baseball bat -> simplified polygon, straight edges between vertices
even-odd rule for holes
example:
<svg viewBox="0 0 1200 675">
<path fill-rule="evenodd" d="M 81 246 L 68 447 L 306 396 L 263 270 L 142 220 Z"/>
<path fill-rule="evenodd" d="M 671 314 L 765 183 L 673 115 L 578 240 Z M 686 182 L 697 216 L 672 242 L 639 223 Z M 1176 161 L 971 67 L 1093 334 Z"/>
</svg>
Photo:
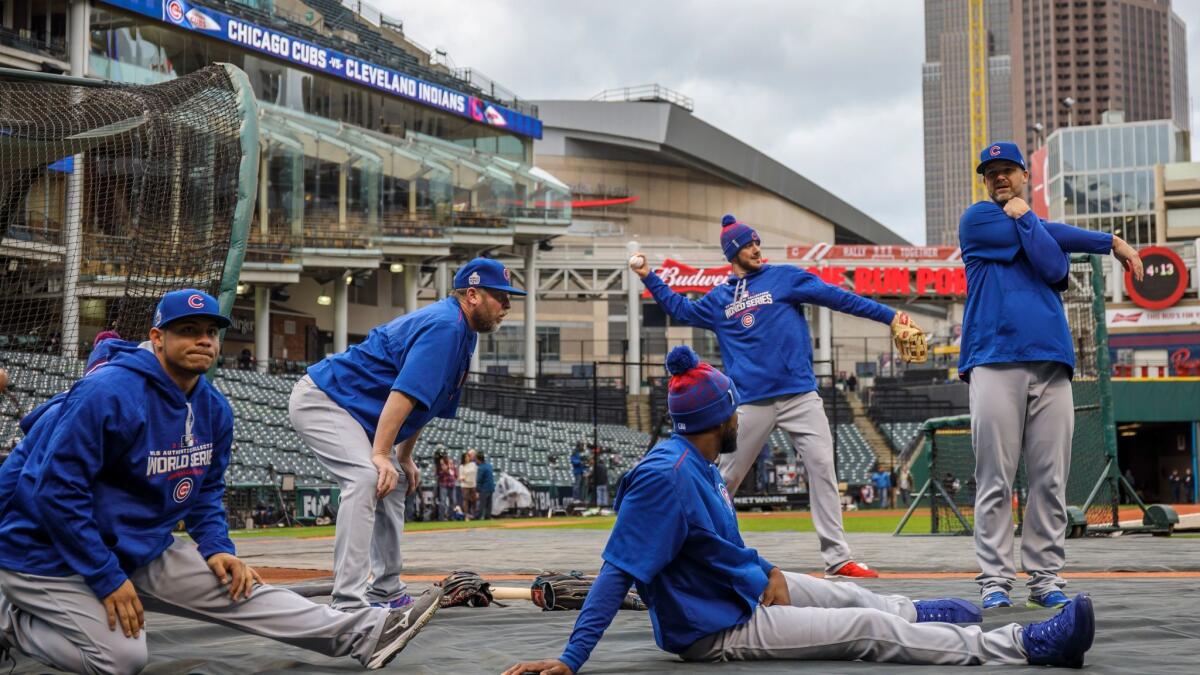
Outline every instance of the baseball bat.
<svg viewBox="0 0 1200 675">
<path fill-rule="evenodd" d="M 531 591 L 530 586 L 524 587 L 492 587 L 491 591 L 493 596 L 496 600 L 532 600 Z"/>
</svg>

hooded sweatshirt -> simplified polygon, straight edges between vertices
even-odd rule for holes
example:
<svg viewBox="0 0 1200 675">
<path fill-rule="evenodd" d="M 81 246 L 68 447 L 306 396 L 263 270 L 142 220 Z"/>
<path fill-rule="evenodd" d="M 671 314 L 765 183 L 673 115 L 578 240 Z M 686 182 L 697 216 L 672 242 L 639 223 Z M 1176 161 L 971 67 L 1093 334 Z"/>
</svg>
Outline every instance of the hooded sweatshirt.
<svg viewBox="0 0 1200 675">
<path fill-rule="evenodd" d="M 172 544 L 174 525 L 182 519 L 204 558 L 219 552 L 234 553 L 222 504 L 224 472 L 229 462 L 233 428 L 232 410 L 224 397 L 201 376 L 188 396 L 168 376 L 153 353 L 130 342 L 112 341 L 112 356 L 104 367 L 95 369 L 52 404 L 40 406 L 20 446 L 24 462 L 0 468 L 0 485 L 14 485 L 10 500 L 0 502 L 0 568 L 19 573 L 57 577 L 80 575 L 100 600 L 114 592 L 134 571 L 154 560 Z"/>
<path fill-rule="evenodd" d="M 967 380 L 973 367 L 987 364 L 1044 361 L 1060 362 L 1073 371 L 1075 360 L 1070 330 L 1059 294 L 1067 289 L 1070 253 L 1106 254 L 1112 250 L 1112 235 L 1042 220 L 1030 210 L 1018 219 L 1010 218 L 998 204 L 982 200 L 968 208 L 960 219 L 959 238 L 967 279 L 967 298 L 965 303 L 959 363 L 960 378 Z"/>
<path fill-rule="evenodd" d="M 812 341 L 803 310 L 804 303 L 822 306 L 889 325 L 896 313 L 884 305 L 825 283 L 816 276 L 797 267 L 764 264 L 760 269 L 741 278 L 731 275 L 725 284 L 715 288 L 695 302 L 673 291 L 652 271 L 642 281 L 659 305 L 678 322 L 714 331 L 717 335 L 725 371 L 734 382 L 743 403 L 751 403 L 769 398 L 816 391 L 817 385 L 812 366 Z"/>
</svg>

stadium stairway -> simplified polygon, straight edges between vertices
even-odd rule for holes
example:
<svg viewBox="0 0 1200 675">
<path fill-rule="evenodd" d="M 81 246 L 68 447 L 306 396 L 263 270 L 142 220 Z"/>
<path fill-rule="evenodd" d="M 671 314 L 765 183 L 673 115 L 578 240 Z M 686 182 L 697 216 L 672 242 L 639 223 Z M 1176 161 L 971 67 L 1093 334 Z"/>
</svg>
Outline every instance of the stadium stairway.
<svg viewBox="0 0 1200 675">
<path fill-rule="evenodd" d="M 856 392 L 846 392 L 845 398 L 853 412 L 853 423 L 874 453 L 875 459 L 882 469 L 890 471 L 893 467 L 894 449 L 867 413 L 866 409 Z"/>
</svg>

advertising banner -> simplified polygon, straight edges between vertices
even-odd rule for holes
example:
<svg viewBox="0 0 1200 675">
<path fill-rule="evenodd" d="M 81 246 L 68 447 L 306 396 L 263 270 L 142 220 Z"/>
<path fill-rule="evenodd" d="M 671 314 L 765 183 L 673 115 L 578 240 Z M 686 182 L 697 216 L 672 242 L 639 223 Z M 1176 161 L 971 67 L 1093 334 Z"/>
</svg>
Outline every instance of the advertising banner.
<svg viewBox="0 0 1200 675">
<path fill-rule="evenodd" d="M 287 33 L 205 7 L 194 6 L 184 0 L 101 0 L 107 4 L 154 18 L 174 26 L 227 42 L 289 62 L 302 67 L 369 87 L 483 124 L 502 128 L 513 133 L 538 139 L 542 138 L 542 124 L 540 120 L 468 94 L 420 79 L 293 36 Z"/>
</svg>

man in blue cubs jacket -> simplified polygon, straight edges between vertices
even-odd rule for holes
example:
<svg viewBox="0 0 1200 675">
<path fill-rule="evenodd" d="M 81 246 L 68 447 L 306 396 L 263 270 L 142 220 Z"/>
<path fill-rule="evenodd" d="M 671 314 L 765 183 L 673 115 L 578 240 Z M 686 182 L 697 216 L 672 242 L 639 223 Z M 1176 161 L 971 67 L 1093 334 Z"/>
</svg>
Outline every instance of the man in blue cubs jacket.
<svg viewBox="0 0 1200 675">
<path fill-rule="evenodd" d="M 865 565 L 854 562 L 843 529 L 840 498 L 835 475 L 832 438 L 812 365 L 812 341 L 803 311 L 803 304 L 817 305 L 891 325 L 894 332 L 905 325 L 919 331 L 906 314 L 828 284 L 806 271 L 790 265 L 770 265 L 763 263 L 758 233 L 729 214 L 722 219 L 721 245 L 733 271 L 726 284 L 717 287 L 696 302 L 674 292 L 650 269 L 643 254 L 635 254 L 629 262 L 659 305 L 676 321 L 716 332 L 724 364 L 743 397 L 737 453 L 722 459 L 721 470 L 731 493 L 735 493 L 776 425 L 788 433 L 807 471 L 813 524 L 820 540 L 826 575 L 831 578 L 870 578 L 879 576 Z"/>
<path fill-rule="evenodd" d="M 158 305 L 146 347 L 115 340 L 104 341 L 103 367 L 95 367 L 72 388 L 30 414 L 20 460 L 0 467 L 0 482 L 7 490 L 0 504 L 0 650 L 15 649 L 56 668 L 89 673 L 139 672 L 147 660 L 143 607 L 207 618 L 330 655 L 351 655 L 368 667 L 379 667 L 396 654 L 428 618 L 425 614 L 379 610 L 357 614 L 341 613 L 285 590 L 262 585 L 256 573 L 237 557 L 228 533 L 222 499 L 233 431 L 232 410 L 224 397 L 203 378 L 218 353 L 219 329 L 230 325 L 213 296 L 191 289 L 167 293 Z M 173 537 L 172 530 L 181 519 L 195 543 Z"/>
<path fill-rule="evenodd" d="M 504 674 L 573 675 L 584 665 L 633 584 L 648 606 L 657 646 L 690 661 L 786 659 L 880 661 L 919 664 L 1027 664 L 1080 666 L 1095 633 L 1091 599 L 1082 594 L 1055 618 L 1026 626 L 1011 624 L 985 632 L 978 627 L 953 624 L 981 622 L 982 614 L 974 604 L 960 599 L 917 601 L 898 595 L 879 595 L 851 583 L 835 583 L 781 570 L 743 543 L 728 490 L 715 464 L 721 454 L 734 452 L 738 442 L 738 390 L 727 376 L 700 361 L 691 349 L 683 345 L 668 355 L 669 384 L 668 405 L 675 434 L 658 444 L 621 480 L 616 499 L 617 519 L 602 555 L 604 563 L 581 611 L 567 645 L 559 659 L 518 663 Z"/>
<path fill-rule="evenodd" d="M 1021 456 L 1025 459 L 1029 484 L 1022 539 L 1022 562 L 1028 578 L 1029 606 L 1056 607 L 1066 603 L 1061 574 L 1065 561 L 1064 539 L 1067 520 L 1065 498 L 1073 432 L 1074 412 L 1071 383 L 1075 362 L 1071 335 L 1059 293 L 1068 288 L 1069 253 L 1114 254 L 1139 280 L 1143 266 L 1137 252 L 1119 237 L 1041 220 L 1022 198 L 1029 175 L 1019 148 L 1012 142 L 998 142 L 982 149 L 977 169 L 992 199 L 971 205 L 960 219 L 959 238 L 966 270 L 967 288 L 959 362 L 960 378 L 969 382 L 972 437 L 976 460 L 975 544 L 981 572 L 977 578 L 985 608 L 1010 606 L 1014 580 L 1011 488 Z"/>
<path fill-rule="evenodd" d="M 511 284 L 510 271 L 496 260 L 476 257 L 456 271 L 453 293 L 447 298 L 372 329 L 363 342 L 314 364 L 294 387 L 289 403 L 289 419 L 313 454 L 337 480 L 341 488 L 334 547 L 333 607 L 348 610 L 371 606 L 405 607 L 412 601 L 401 578 L 402 564 L 401 544 L 406 493 L 417 490 L 420 474 L 411 456 L 423 427 L 435 417 L 454 418 L 479 333 L 494 332 L 507 314 L 512 296 L 526 295 Z M 405 479 L 402 489 L 396 490 L 402 472 Z"/>
</svg>

